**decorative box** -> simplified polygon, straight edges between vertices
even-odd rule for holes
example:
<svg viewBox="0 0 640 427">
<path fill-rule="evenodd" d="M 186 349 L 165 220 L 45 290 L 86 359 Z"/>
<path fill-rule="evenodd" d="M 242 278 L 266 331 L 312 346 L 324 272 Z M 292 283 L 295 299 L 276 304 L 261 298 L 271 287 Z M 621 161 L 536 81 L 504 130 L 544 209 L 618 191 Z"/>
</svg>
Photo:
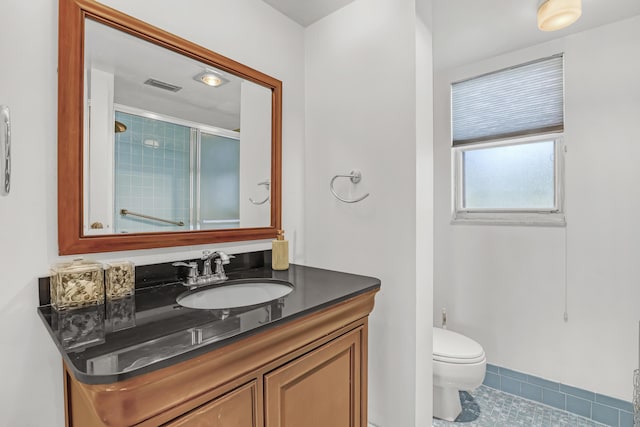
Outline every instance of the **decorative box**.
<svg viewBox="0 0 640 427">
<path fill-rule="evenodd" d="M 104 303 L 104 272 L 101 264 L 96 262 L 78 259 L 72 262 L 60 263 L 53 266 L 50 271 L 50 284 L 51 304 L 57 310 L 64 310 L 102 304 Z"/>
<path fill-rule="evenodd" d="M 111 262 L 105 266 L 105 277 L 106 281 L 105 285 L 106 289 L 106 296 L 107 300 L 111 300 L 134 295 L 135 289 L 135 269 L 134 264 L 128 261 L 118 261 L 116 262 Z"/>
</svg>

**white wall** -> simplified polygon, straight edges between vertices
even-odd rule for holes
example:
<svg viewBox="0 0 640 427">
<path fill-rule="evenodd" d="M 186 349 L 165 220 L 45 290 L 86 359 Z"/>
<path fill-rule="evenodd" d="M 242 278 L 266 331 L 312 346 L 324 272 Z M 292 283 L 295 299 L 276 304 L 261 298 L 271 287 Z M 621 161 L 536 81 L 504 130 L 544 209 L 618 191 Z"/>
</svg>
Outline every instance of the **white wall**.
<svg viewBox="0 0 640 427">
<path fill-rule="evenodd" d="M 88 123 L 85 127 L 85 134 L 89 134 L 83 141 L 85 153 L 83 174 L 86 178 L 85 202 L 83 220 L 83 231 L 85 235 L 106 234 L 113 234 L 115 229 L 113 221 L 114 209 L 113 201 L 114 197 L 114 138 L 115 132 L 114 128 L 115 114 L 113 109 L 114 89 L 114 74 L 95 69 L 85 70 L 85 75 L 90 76 L 90 108 L 85 107 L 84 111 L 88 111 Z M 96 229 L 91 228 L 91 223 L 100 222 L 104 228 Z M 85 86 L 89 83 L 85 80 Z"/>
<path fill-rule="evenodd" d="M 357 0 L 309 27 L 305 32 L 306 81 L 305 260 L 310 265 L 380 277 L 382 284 L 370 322 L 369 349 L 369 422 L 381 427 L 417 426 L 417 420 L 430 422 L 431 380 L 431 312 L 430 225 L 427 217 L 417 227 L 416 208 L 429 212 L 429 189 L 416 201 L 417 163 L 426 167 L 420 172 L 429 179 L 431 169 L 429 155 L 431 140 L 429 107 L 430 101 L 430 34 L 422 24 L 417 35 L 415 2 L 411 0 Z M 336 182 L 336 188 L 344 197 L 356 197 L 368 192 L 371 196 L 359 203 L 345 204 L 334 198 L 329 191 L 329 182 L 334 175 L 347 173 L 354 168 L 362 170 L 363 180 L 354 186 L 345 177 Z M 416 272 L 416 248 L 425 258 L 423 268 Z M 422 127 L 416 128 L 417 111 L 428 115 Z M 428 50 L 416 61 L 416 45 Z M 417 277 L 424 281 L 421 294 L 416 287 Z M 416 68 L 427 73 L 419 77 L 417 87 Z M 418 315 L 419 309 L 427 313 L 427 320 Z M 416 97 L 416 90 L 423 97 L 420 103 Z M 421 151 L 416 161 L 416 148 Z"/>
<path fill-rule="evenodd" d="M 240 178 L 239 203 L 240 227 L 264 227 L 270 225 L 271 200 L 259 205 L 253 202 L 261 202 L 270 197 L 271 185 L 259 185 L 257 184 L 271 181 L 271 151 L 272 119 L 271 112 L 272 94 L 271 90 L 248 81 L 243 81 L 241 85 L 240 152 Z"/>
<path fill-rule="evenodd" d="M 489 362 L 631 401 L 632 372 L 638 363 L 639 284 L 640 224 L 637 219 L 640 203 L 635 187 L 640 180 L 638 135 L 640 130 L 640 16 L 454 70 L 437 71 L 435 78 L 435 309 L 434 322 L 440 324 L 440 308 L 447 306 L 449 326 L 474 338 L 484 346 Z M 565 140 L 568 151 L 566 158 L 567 228 L 450 225 L 450 179 L 449 82 L 565 50 Z M 568 323 L 563 321 L 565 273 L 568 286 Z"/>
<path fill-rule="evenodd" d="M 433 299 L 433 176 L 433 79 L 432 38 L 429 23 L 431 7 L 428 1 L 417 0 L 416 4 L 418 15 L 416 21 L 416 196 L 416 295 L 415 299 L 416 313 L 416 359 L 415 426 L 430 426 L 432 415 L 432 390 L 433 374 L 431 361 L 433 352 L 432 331 Z"/>
<path fill-rule="evenodd" d="M 56 135 L 57 123 L 57 2 L 41 0 L 31 1 L 9 0 L 2 3 L 0 49 L 3 65 L 0 69 L 0 103 L 11 107 L 13 144 L 13 179 L 11 195 L 0 198 L 0 341 L 2 345 L 0 360 L 4 368 L 0 398 L 0 426 L 60 426 L 64 425 L 61 358 L 36 313 L 37 299 L 37 278 L 48 274 L 48 266 L 57 261 Z M 271 75 L 284 82 L 283 119 L 283 223 L 292 242 L 292 260 L 301 262 L 303 192 L 304 88 L 303 29 L 258 0 L 176 2 L 167 0 L 130 2 L 123 0 L 112 0 L 108 4 Z M 95 260 L 126 257 L 138 263 L 167 261 L 197 255 L 203 246 L 92 255 Z M 216 245 L 232 252 L 270 248 L 270 242 Z"/>
</svg>

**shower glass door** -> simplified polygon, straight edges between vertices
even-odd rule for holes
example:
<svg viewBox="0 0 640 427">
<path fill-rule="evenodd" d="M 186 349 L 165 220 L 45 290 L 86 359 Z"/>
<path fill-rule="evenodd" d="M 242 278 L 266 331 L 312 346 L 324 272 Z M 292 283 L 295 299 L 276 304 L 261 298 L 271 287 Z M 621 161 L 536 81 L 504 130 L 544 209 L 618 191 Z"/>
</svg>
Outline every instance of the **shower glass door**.
<svg viewBox="0 0 640 427">
<path fill-rule="evenodd" d="M 240 140 L 198 131 L 199 135 L 197 147 L 198 157 L 196 177 L 197 183 L 196 188 L 198 205 L 196 210 L 197 216 L 196 221 L 198 229 L 234 228 L 239 227 L 240 221 L 239 193 L 240 179 L 239 173 L 240 165 Z"/>
</svg>

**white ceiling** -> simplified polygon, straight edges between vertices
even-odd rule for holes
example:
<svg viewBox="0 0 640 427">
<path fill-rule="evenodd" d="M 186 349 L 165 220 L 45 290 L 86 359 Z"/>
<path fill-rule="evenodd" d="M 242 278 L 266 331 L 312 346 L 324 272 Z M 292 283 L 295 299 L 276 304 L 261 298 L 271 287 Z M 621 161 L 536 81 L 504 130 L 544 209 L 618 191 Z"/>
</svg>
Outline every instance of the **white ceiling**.
<svg viewBox="0 0 640 427">
<path fill-rule="evenodd" d="M 631 17 L 640 14 L 640 0 L 582 0 L 583 10 L 582 17 L 573 25 L 563 30 L 552 32 L 542 32 L 537 29 L 536 13 L 539 0 L 416 0 L 420 12 L 422 3 L 428 8 L 429 2 L 433 4 L 431 13 L 425 14 L 432 18 L 434 61 L 436 69 L 453 67 L 545 42 Z M 262 0 L 301 25 L 306 27 L 352 2 L 354 0 Z"/>
<path fill-rule="evenodd" d="M 640 14 L 640 0 L 582 0 L 583 12 L 581 18 L 573 25 L 563 30 L 552 32 L 542 32 L 537 29 L 536 16 L 538 0 L 433 0 L 433 36 L 434 62 L 436 68 L 447 68 L 461 65 L 526 47 L 631 17 Z"/>
<path fill-rule="evenodd" d="M 114 102 L 120 104 L 181 119 L 231 130 L 240 128 L 240 99 L 242 79 L 232 74 L 217 70 L 229 82 L 217 88 L 207 86 L 192 78 L 206 69 L 214 68 L 92 20 L 87 20 L 85 27 L 85 68 L 90 69 L 95 68 L 114 75 Z M 174 93 L 143 84 L 150 78 L 181 87 L 180 91 Z M 265 90 L 270 97 L 269 90 Z"/>
<path fill-rule="evenodd" d="M 304 27 L 306 27 L 354 1 L 355 0 L 262 0 Z"/>
</svg>

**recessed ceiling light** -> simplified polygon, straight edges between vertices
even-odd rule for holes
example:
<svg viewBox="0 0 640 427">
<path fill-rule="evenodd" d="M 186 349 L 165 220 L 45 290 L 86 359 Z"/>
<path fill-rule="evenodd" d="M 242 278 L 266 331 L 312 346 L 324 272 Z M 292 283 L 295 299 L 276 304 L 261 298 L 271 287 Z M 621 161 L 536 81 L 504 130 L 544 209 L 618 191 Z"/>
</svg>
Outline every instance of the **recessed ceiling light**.
<svg viewBox="0 0 640 427">
<path fill-rule="evenodd" d="M 580 17 L 582 12 L 581 7 L 581 0 L 544 0 L 539 6 L 537 14 L 538 28 L 543 31 L 555 31 L 566 27 L 577 21 Z"/>
<path fill-rule="evenodd" d="M 228 82 L 228 80 L 224 78 L 218 73 L 214 71 L 207 69 L 193 77 L 195 80 L 200 82 L 206 85 L 214 87 L 218 87 Z"/>
</svg>

